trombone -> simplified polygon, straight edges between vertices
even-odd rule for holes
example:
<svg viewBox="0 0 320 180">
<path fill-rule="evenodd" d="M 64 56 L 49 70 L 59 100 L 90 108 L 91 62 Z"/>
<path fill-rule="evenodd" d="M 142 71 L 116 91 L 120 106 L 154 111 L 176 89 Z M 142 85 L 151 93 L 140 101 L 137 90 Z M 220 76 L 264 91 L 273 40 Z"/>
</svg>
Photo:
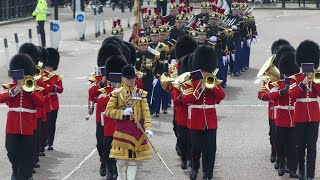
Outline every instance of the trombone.
<svg viewBox="0 0 320 180">
<path fill-rule="evenodd" d="M 207 74 L 203 77 L 202 82 L 202 84 L 206 87 L 204 88 L 211 89 L 222 83 L 222 80 L 221 80 L 216 77 L 217 72 L 218 74 L 219 69 L 217 67 L 214 72 L 209 74 Z"/>
</svg>

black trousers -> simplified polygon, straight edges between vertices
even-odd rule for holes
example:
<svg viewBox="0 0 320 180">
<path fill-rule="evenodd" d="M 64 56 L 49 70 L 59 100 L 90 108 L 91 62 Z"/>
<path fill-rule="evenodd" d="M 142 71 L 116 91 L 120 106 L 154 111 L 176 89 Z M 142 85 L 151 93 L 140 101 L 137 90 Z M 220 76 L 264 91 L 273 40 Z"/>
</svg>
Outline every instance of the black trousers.
<svg viewBox="0 0 320 180">
<path fill-rule="evenodd" d="M 271 151 L 272 155 L 276 156 L 274 155 L 276 155 L 276 150 L 275 135 L 275 124 L 274 120 L 270 120 L 269 118 L 269 138 L 271 147 Z"/>
<path fill-rule="evenodd" d="M 216 129 L 210 129 L 206 130 L 193 130 L 191 131 L 192 137 L 192 167 L 193 170 L 198 170 L 200 167 L 200 162 L 201 152 L 203 155 L 203 159 L 202 157 L 203 165 L 203 171 L 210 180 L 211 177 L 212 179 L 215 160 L 216 152 L 216 133 L 217 133 Z"/>
<path fill-rule="evenodd" d="M 277 153 L 277 162 L 278 160 L 280 166 L 285 166 L 285 162 L 287 158 L 287 166 L 289 170 L 296 171 L 297 169 L 297 154 L 295 138 L 295 133 L 294 128 L 281 127 L 277 126 L 275 128 L 275 134 Z"/>
<path fill-rule="evenodd" d="M 112 173 L 113 174 L 117 173 L 116 162 L 117 161 L 113 158 L 109 158 L 110 151 L 113 138 L 112 136 L 105 136 L 104 139 L 104 144 L 105 156 L 108 172 L 108 173 Z"/>
<path fill-rule="evenodd" d="M 96 145 L 99 155 L 102 168 L 103 167 L 105 167 L 106 163 L 105 153 L 104 148 L 104 127 L 100 124 L 102 123 L 96 123 L 96 135 L 97 145 Z"/>
<path fill-rule="evenodd" d="M 309 122 L 305 123 L 295 123 L 295 131 L 297 140 L 298 156 L 299 172 L 302 172 L 302 176 L 305 171 L 305 151 L 307 147 L 307 177 L 314 178 L 315 172 L 315 168 L 317 149 L 317 143 L 319 131 L 319 122 Z"/>
<path fill-rule="evenodd" d="M 40 144 L 41 136 L 41 123 L 39 123 L 43 120 L 40 118 L 38 118 L 37 121 L 37 128 L 34 132 L 33 138 L 34 150 L 34 164 L 38 163 L 39 161 Z"/>
<path fill-rule="evenodd" d="M 10 134 L 6 134 L 6 139 L 5 146 L 7 150 L 7 155 L 12 165 L 12 168 L 14 176 L 18 178 L 25 179 L 30 178 L 32 177 L 33 163 L 33 136 L 31 135 L 24 135 Z"/>
<path fill-rule="evenodd" d="M 45 150 L 45 148 L 47 144 L 47 122 L 42 122 L 41 120 L 40 125 L 41 130 L 40 141 L 40 152 L 44 152 Z"/>
<path fill-rule="evenodd" d="M 55 135 L 56 127 L 56 122 L 58 114 L 58 110 L 55 110 L 51 111 L 48 115 L 48 120 L 47 124 L 48 134 L 47 133 L 48 139 L 47 137 L 48 141 L 48 145 L 51 146 L 53 145 Z"/>
<path fill-rule="evenodd" d="M 173 126 L 173 130 L 175 134 L 176 137 L 178 137 L 178 133 L 176 119 L 176 110 L 174 110 L 173 113 L 173 122 L 172 120 Z"/>
<path fill-rule="evenodd" d="M 180 149 L 181 155 L 181 159 L 183 162 L 187 162 L 188 158 L 188 138 L 189 138 L 188 136 L 189 132 L 188 134 L 189 129 L 187 127 L 183 126 L 178 126 L 178 144 Z"/>
<path fill-rule="evenodd" d="M 157 8 L 159 13 L 163 12 L 162 13 L 162 16 L 166 16 L 167 10 L 167 0 L 162 0 L 164 1 L 157 0 Z"/>
<path fill-rule="evenodd" d="M 38 21 L 39 31 L 40 33 L 42 46 L 44 46 L 45 48 L 46 44 L 45 30 L 44 25 L 45 21 Z"/>
</svg>

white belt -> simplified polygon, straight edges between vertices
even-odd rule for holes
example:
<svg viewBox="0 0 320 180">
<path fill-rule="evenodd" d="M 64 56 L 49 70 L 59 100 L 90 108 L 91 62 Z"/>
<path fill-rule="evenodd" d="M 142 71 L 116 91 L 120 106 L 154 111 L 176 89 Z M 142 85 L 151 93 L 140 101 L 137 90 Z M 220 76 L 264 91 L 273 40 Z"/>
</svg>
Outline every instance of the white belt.
<svg viewBox="0 0 320 180">
<path fill-rule="evenodd" d="M 36 113 L 36 110 L 34 110 L 23 108 L 9 108 L 9 111 L 18 112 L 23 112 L 32 113 Z"/>
<path fill-rule="evenodd" d="M 49 95 L 51 96 L 52 95 L 56 95 L 58 93 L 54 92 L 50 92 Z"/>
<path fill-rule="evenodd" d="M 277 106 L 278 109 L 289 110 L 294 110 L 294 107 L 292 106 L 282 106 L 281 105 Z"/>
<path fill-rule="evenodd" d="M 104 122 L 105 112 L 101 112 L 100 114 L 101 120 L 101 126 L 104 126 Z"/>
<path fill-rule="evenodd" d="M 210 109 L 215 108 L 215 105 L 208 105 L 202 104 L 204 105 L 189 105 L 188 108 L 188 119 L 191 119 L 191 110 L 192 108 L 201 109 Z"/>
<path fill-rule="evenodd" d="M 296 102 L 316 102 L 319 100 L 316 98 L 297 98 Z"/>
</svg>

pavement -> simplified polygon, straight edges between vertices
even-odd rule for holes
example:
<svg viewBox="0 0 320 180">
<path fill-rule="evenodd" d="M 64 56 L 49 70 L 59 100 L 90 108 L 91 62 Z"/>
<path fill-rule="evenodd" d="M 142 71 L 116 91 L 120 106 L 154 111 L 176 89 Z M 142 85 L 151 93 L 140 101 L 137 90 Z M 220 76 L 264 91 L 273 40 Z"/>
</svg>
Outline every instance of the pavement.
<svg viewBox="0 0 320 180">
<path fill-rule="evenodd" d="M 279 38 L 288 39 L 295 48 L 302 40 L 311 39 L 320 43 L 318 36 L 320 28 L 318 21 L 320 11 L 286 10 L 276 11 L 264 10 L 254 11 L 258 27 L 259 41 L 251 50 L 251 56 L 250 69 L 239 77 L 229 77 L 228 86 L 225 90 L 226 97 L 217 108 L 218 120 L 217 155 L 214 173 L 214 178 L 218 180 L 266 180 L 289 179 L 287 174 L 280 178 L 269 161 L 270 149 L 268 134 L 267 104 L 257 99 L 257 92 L 262 82 L 256 79 L 256 75 L 262 65 L 270 56 L 270 47 L 273 41 Z M 91 116 L 89 121 L 84 120 L 87 113 L 87 91 L 90 86 L 87 82 L 88 76 L 94 69 L 98 50 L 102 42 L 108 35 L 103 35 L 98 38 L 94 37 L 93 17 L 89 15 L 85 41 L 78 41 L 75 25 L 69 10 L 61 11 L 60 15 L 62 23 L 62 41 L 59 48 L 61 57 L 58 73 L 64 76 L 63 82 L 65 88 L 64 93 L 60 95 L 61 108 L 58 115 L 56 134 L 53 151 L 46 151 L 46 156 L 40 159 L 40 167 L 34 176 L 34 180 L 102 180 L 99 174 L 99 158 L 95 146 L 95 117 Z M 187 180 L 191 168 L 181 170 L 180 161 L 175 151 L 176 139 L 172 130 L 172 108 L 170 108 L 167 115 L 161 113 L 159 118 L 152 117 L 154 135 L 152 141 L 174 174 L 172 177 L 154 154 L 152 160 L 140 162 L 136 180 Z M 31 28 L 36 29 L 34 20 L 2 26 L 0 30 L 0 42 L 4 37 L 8 38 L 11 57 L 15 52 L 13 33 L 17 32 L 21 42 L 28 42 L 27 29 Z M 11 171 L 10 163 L 6 155 L 5 142 L 5 130 L 7 107 L 0 104 L 0 179 L 10 179 Z M 109 9 L 105 10 L 108 34 L 112 25 L 110 19 L 114 16 L 122 17 L 125 25 L 127 16 L 133 24 L 134 20 L 133 14 L 127 13 L 121 14 L 117 9 L 114 13 Z M 316 179 L 320 180 L 320 158 L 317 159 Z M 0 45 L 0 62 L 4 61 L 3 47 Z M 131 31 L 125 28 L 125 40 L 129 38 Z M 47 22 L 46 29 L 48 39 L 48 26 Z M 198 180 L 203 176 L 200 172 Z"/>
</svg>

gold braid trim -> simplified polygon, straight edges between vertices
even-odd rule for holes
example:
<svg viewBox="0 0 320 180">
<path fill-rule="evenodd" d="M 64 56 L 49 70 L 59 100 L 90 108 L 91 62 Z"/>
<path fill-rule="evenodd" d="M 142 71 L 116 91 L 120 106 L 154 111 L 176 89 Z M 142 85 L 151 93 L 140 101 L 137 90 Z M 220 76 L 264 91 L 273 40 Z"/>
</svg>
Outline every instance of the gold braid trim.
<svg viewBox="0 0 320 180">
<path fill-rule="evenodd" d="M 145 145 L 140 145 L 142 144 L 145 139 L 146 141 L 146 137 L 143 133 L 142 135 L 138 141 L 132 136 L 127 134 L 116 131 L 115 130 L 113 137 L 122 139 L 127 140 L 135 144 L 135 147 L 134 147 L 130 144 L 126 143 L 129 147 L 126 147 L 134 151 L 138 151 L 145 150 L 147 149 L 144 149 L 146 145 L 147 145 L 148 148 L 150 148 L 148 144 Z M 121 142 L 115 140 L 111 143 L 113 144 L 113 142 L 119 142 L 121 144 L 125 143 L 124 142 Z M 122 147 L 124 146 L 120 146 L 118 147 Z M 124 148 L 126 148 L 125 146 Z"/>
</svg>

